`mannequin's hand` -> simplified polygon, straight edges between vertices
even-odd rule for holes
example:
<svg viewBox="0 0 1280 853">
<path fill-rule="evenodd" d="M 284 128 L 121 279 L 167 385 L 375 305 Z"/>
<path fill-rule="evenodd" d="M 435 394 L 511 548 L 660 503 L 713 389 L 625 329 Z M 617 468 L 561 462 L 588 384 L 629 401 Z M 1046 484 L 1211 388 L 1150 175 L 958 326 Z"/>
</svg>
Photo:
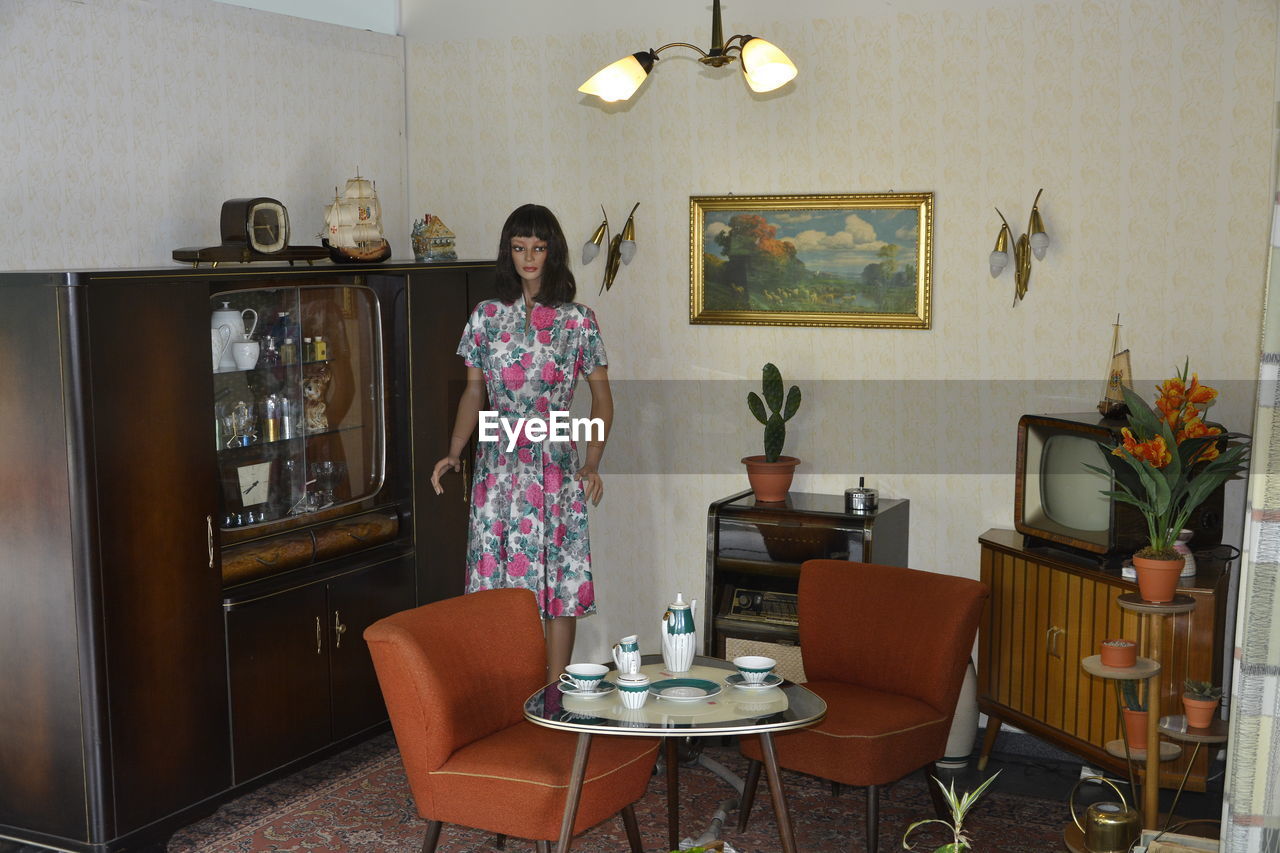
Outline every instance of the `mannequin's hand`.
<svg viewBox="0 0 1280 853">
<path fill-rule="evenodd" d="M 461 461 L 459 457 L 453 456 L 448 456 L 436 462 L 430 481 L 436 494 L 439 495 L 443 493 L 443 487 L 440 480 L 441 476 L 448 470 L 461 471 Z"/>
<path fill-rule="evenodd" d="M 582 482 L 585 496 L 590 500 L 593 506 L 598 505 L 604 494 L 604 487 L 602 478 L 594 466 L 588 465 L 583 465 L 574 476 L 575 480 Z"/>
</svg>

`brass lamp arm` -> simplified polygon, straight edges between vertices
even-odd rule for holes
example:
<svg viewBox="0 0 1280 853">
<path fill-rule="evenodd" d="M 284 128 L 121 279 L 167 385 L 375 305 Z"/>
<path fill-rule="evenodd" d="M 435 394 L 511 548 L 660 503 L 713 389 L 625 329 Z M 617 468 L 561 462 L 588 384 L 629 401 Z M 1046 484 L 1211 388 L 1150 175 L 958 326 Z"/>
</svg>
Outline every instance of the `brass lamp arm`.
<svg viewBox="0 0 1280 853">
<path fill-rule="evenodd" d="M 734 35 L 722 44 L 712 47 L 709 52 L 691 43 L 679 42 L 669 43 L 650 51 L 650 55 L 656 60 L 659 53 L 673 47 L 682 47 L 691 49 L 700 54 L 699 62 L 715 67 L 719 67 L 731 63 L 741 55 L 743 46 L 754 37 L 747 35 Z M 736 50 L 736 55 L 729 52 Z"/>
</svg>

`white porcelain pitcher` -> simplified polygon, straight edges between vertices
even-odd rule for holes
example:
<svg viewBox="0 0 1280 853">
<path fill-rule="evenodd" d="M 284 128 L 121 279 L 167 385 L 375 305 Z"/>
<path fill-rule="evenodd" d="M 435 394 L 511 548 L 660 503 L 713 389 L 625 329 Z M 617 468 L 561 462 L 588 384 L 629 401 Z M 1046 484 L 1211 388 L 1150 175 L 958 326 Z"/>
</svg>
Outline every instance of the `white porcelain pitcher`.
<svg viewBox="0 0 1280 853">
<path fill-rule="evenodd" d="M 676 600 L 668 605 L 660 624 L 660 632 L 664 663 L 667 671 L 674 673 L 685 672 L 690 669 L 696 649 L 696 599 L 688 603 L 684 602 L 681 592 L 677 593 Z"/>
<path fill-rule="evenodd" d="M 612 646 L 612 655 L 619 674 L 634 674 L 639 672 L 641 661 L 637 635 L 628 635 Z"/>
<path fill-rule="evenodd" d="M 229 302 L 222 301 L 222 308 L 212 311 L 211 329 L 217 331 L 223 324 L 230 328 L 232 342 L 241 341 L 252 336 L 258 320 L 257 311 L 251 308 L 240 310 L 230 307 Z M 218 372 L 237 370 L 232 349 L 229 345 L 224 349 L 217 368 Z M 246 315 L 251 315 L 251 321 L 246 329 Z"/>
</svg>

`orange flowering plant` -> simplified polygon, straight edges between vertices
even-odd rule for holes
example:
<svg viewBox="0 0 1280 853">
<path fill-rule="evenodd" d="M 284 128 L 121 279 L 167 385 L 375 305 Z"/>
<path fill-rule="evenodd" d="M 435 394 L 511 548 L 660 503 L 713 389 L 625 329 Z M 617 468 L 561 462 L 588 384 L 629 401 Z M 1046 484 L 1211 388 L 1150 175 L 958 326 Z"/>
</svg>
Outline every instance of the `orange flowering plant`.
<svg viewBox="0 0 1280 853">
<path fill-rule="evenodd" d="M 1248 447 L 1242 435 L 1226 433 L 1219 425 L 1205 421 L 1204 414 L 1217 398 L 1217 390 L 1199 383 L 1197 374 L 1188 375 L 1188 361 L 1181 372 L 1158 386 L 1154 410 L 1129 388 L 1123 389 L 1128 411 L 1128 426 L 1121 430 L 1122 442 L 1117 446 L 1103 445 L 1110 471 L 1090 465 L 1091 470 L 1113 477 L 1117 490 L 1104 490 L 1104 494 L 1138 508 L 1148 527 L 1148 544 L 1136 555 L 1158 559 L 1172 559 L 1178 556 L 1172 545 L 1193 511 L 1221 485 L 1246 470 Z"/>
</svg>

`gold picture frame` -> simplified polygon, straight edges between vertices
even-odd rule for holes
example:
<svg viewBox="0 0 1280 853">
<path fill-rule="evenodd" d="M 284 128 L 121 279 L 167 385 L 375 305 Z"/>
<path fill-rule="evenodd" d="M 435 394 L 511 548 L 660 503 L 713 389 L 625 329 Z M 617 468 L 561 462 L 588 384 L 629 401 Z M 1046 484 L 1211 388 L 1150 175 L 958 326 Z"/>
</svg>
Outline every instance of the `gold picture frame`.
<svg viewBox="0 0 1280 853">
<path fill-rule="evenodd" d="M 931 326 L 933 193 L 887 193 L 865 194 L 718 196 L 690 196 L 690 324 L 715 324 L 927 329 Z"/>
</svg>

